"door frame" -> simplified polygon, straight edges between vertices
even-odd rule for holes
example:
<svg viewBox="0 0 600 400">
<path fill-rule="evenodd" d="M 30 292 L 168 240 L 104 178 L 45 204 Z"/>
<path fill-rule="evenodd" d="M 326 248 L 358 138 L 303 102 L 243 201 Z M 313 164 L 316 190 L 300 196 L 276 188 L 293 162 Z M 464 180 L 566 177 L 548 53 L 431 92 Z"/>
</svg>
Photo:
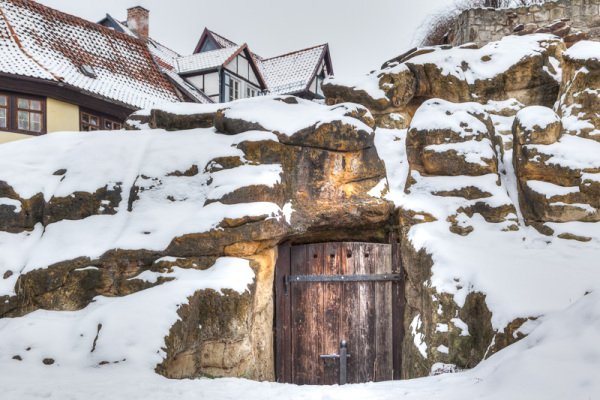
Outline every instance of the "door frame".
<svg viewBox="0 0 600 400">
<path fill-rule="evenodd" d="M 276 382 L 283 383 L 292 383 L 292 365 L 291 354 L 292 328 L 291 297 L 287 292 L 285 277 L 291 274 L 291 242 L 286 242 L 278 246 L 278 257 L 275 269 L 274 286 L 275 295 L 274 308 L 274 349 Z M 392 274 L 400 274 L 401 277 L 397 284 L 392 284 L 392 304 L 393 380 L 401 380 L 402 348 L 402 343 L 404 336 L 405 279 L 405 273 L 402 263 L 399 235 L 395 232 L 389 232 L 389 244 L 391 244 L 392 262 Z"/>
</svg>

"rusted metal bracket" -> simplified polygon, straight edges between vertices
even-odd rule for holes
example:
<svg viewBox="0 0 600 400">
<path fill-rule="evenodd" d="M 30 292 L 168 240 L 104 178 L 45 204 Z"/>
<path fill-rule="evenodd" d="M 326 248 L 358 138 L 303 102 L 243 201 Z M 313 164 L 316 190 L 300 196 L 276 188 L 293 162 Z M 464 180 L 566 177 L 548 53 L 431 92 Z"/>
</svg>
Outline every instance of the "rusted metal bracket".
<svg viewBox="0 0 600 400">
<path fill-rule="evenodd" d="M 350 354 L 347 353 L 347 344 L 346 340 L 342 340 L 340 344 L 340 354 L 320 355 L 320 359 L 335 358 L 340 359 L 340 380 L 338 384 L 343 385 L 347 383 L 347 359 L 350 358 Z"/>
</svg>

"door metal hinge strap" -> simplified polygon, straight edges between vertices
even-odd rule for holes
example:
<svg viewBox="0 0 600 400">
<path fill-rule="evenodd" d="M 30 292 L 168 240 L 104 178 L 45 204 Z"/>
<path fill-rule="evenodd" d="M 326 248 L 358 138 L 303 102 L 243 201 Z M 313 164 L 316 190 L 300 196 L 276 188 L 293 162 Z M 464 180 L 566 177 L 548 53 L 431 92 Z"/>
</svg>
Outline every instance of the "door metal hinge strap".
<svg viewBox="0 0 600 400">
<path fill-rule="evenodd" d="M 285 282 L 286 284 L 298 282 L 363 282 L 386 281 L 399 281 L 401 277 L 401 274 L 380 274 L 378 275 L 289 275 L 285 276 Z"/>
</svg>

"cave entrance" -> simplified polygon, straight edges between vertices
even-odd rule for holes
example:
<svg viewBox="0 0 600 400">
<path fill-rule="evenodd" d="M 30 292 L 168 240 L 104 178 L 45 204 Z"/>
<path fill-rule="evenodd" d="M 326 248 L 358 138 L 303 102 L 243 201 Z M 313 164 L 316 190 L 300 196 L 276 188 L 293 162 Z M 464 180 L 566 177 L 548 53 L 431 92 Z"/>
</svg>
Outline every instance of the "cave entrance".
<svg viewBox="0 0 600 400">
<path fill-rule="evenodd" d="M 399 246 L 396 236 L 392 234 L 390 244 L 344 242 L 297 245 L 284 244 L 280 246 L 275 275 L 275 351 L 276 377 L 278 382 L 299 384 L 328 385 L 342 383 L 359 383 L 400 379 L 401 353 L 401 343 L 403 338 L 404 286 Z M 344 353 L 350 355 L 344 361 Z"/>
</svg>

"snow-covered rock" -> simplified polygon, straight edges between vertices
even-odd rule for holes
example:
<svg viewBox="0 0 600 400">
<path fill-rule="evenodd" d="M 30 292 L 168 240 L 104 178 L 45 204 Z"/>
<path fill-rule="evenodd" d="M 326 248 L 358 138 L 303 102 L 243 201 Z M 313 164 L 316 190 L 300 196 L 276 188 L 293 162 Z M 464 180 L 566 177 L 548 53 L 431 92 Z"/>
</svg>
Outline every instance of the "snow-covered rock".
<svg viewBox="0 0 600 400">
<path fill-rule="evenodd" d="M 374 146 L 373 119 L 365 108 L 350 104 L 330 107 L 291 97 L 263 97 L 219 106 L 173 105 L 137 112 L 128 125 L 138 130 L 89 133 L 58 133 L 0 146 L 0 315 L 4 328 L 0 328 L 1 358 L 19 348 L 31 347 L 62 365 L 98 366 L 121 361 L 153 368 L 168 377 L 243 376 L 259 379 L 273 379 L 272 345 L 273 275 L 277 244 L 289 237 L 315 241 L 386 237 L 382 227 L 393 211 L 392 203 L 369 194 L 385 180 L 385 170 Z M 77 348 L 69 355 L 61 343 L 36 341 L 33 331 L 27 334 L 20 329 L 46 330 L 47 323 L 27 323 L 40 310 L 54 311 L 51 329 Z M 132 349 L 128 344 L 149 328 L 153 338 Z M 161 307 L 143 305 L 153 292 L 162 299 Z M 115 342 L 107 332 L 123 331 L 123 338 Z M 225 275 L 214 272 L 225 262 Z M 229 265 L 243 265 L 237 273 Z M 206 277 L 219 276 L 215 284 Z M 222 277 L 232 274 L 231 283 Z"/>
</svg>

